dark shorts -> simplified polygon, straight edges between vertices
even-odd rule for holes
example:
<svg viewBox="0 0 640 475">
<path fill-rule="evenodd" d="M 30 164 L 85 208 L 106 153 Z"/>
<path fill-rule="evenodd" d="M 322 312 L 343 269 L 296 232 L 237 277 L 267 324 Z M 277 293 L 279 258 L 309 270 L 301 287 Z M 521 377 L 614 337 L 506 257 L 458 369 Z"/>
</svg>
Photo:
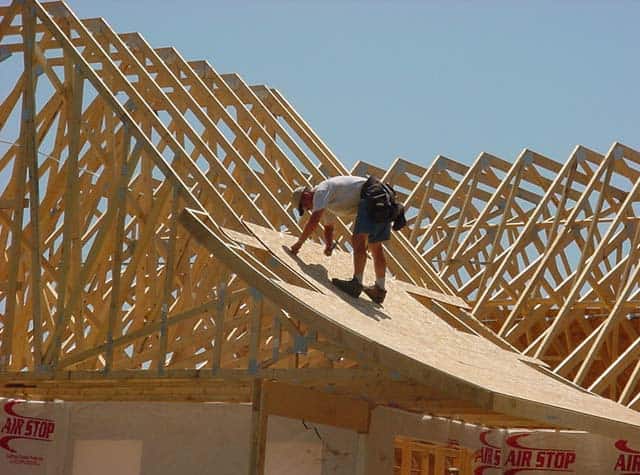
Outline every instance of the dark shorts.
<svg viewBox="0 0 640 475">
<path fill-rule="evenodd" d="M 369 214 L 366 200 L 361 198 L 359 205 L 353 230 L 353 234 L 367 234 L 369 243 L 383 242 L 390 239 L 391 227 L 391 223 L 376 223 Z"/>
</svg>

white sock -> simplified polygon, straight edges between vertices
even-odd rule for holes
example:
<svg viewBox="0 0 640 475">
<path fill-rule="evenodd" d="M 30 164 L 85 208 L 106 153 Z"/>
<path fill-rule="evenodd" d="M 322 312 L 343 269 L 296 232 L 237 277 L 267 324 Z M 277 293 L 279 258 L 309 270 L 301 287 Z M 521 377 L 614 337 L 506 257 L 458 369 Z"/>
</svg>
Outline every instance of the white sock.
<svg viewBox="0 0 640 475">
<path fill-rule="evenodd" d="M 382 278 L 376 278 L 375 283 L 378 287 L 384 290 L 385 288 L 385 277 L 380 277 Z"/>
<path fill-rule="evenodd" d="M 354 277 L 361 285 L 363 281 L 363 274 L 359 274 L 355 275 L 354 273 Z"/>
</svg>

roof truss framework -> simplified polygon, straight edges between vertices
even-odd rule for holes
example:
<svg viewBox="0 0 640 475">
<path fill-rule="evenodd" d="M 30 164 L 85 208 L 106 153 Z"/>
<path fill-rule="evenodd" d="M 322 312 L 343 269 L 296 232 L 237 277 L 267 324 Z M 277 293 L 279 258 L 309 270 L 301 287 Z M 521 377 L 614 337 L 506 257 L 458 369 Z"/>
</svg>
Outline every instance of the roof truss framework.
<svg viewBox="0 0 640 475">
<path fill-rule="evenodd" d="M 264 86 L 248 86 L 237 74 L 218 74 L 206 61 L 185 62 L 173 48 L 152 49 L 139 34 L 117 35 L 102 19 L 80 20 L 62 3 L 25 1 L 0 8 L 0 58 L 22 65 L 0 104 L 0 175 L 10 183 L 0 194 L 0 240 L 6 249 L 0 265 L 0 364 L 5 392 L 32 397 L 68 397 L 81 383 L 86 390 L 79 397 L 165 398 L 195 391 L 194 399 L 248 400 L 252 380 L 273 379 L 365 399 L 372 404 L 387 404 L 494 425 L 547 425 L 545 396 L 534 402 L 509 404 L 514 395 L 504 388 L 482 391 L 482 382 L 407 359 L 406 355 L 344 328 L 295 299 L 296 294 L 318 299 L 318 284 L 276 252 L 248 233 L 247 220 L 271 230 L 299 231 L 288 200 L 292 185 L 312 183 L 347 170 L 279 92 Z M 535 359 L 513 355 L 508 344 L 467 311 L 468 306 L 426 262 L 418 245 L 422 222 L 414 217 L 414 231 L 391 242 L 389 249 L 399 294 L 413 302 L 414 315 L 427 315 L 447 335 L 468 335 L 477 344 L 508 362 L 525 361 L 544 373 Z M 385 177 L 398 183 L 416 211 L 436 219 L 449 202 L 442 197 L 438 206 L 424 207 L 425 195 L 416 190 L 429 181 L 423 168 L 399 159 Z M 598 431 L 636 430 L 620 420 L 605 426 L 592 417 L 581 423 L 568 408 L 550 406 L 560 417 L 552 426 L 589 428 Z M 434 178 L 451 189 L 453 173 L 469 175 L 458 163 L 441 158 L 451 175 Z M 178 225 L 178 216 L 184 208 L 191 208 L 189 229 Z M 473 222 L 460 217 L 458 227 L 475 225 L 484 210 L 479 205 Z M 348 223 L 341 223 L 341 244 L 347 248 Z M 521 185 L 515 196 L 532 192 Z M 501 187 L 498 175 L 492 181 L 496 190 Z M 633 388 L 625 390 L 630 401 L 634 398 Z M 3 134 L 18 129 L 14 138 Z M 610 213 L 608 202 L 600 211 Z M 566 391 L 564 384 L 552 390 Z"/>
<path fill-rule="evenodd" d="M 265 164 L 269 163 L 210 93 L 205 98 L 237 134 L 236 147 L 253 153 L 244 158 L 215 125 L 216 117 L 202 114 L 202 110 L 138 35 L 126 35 L 129 42 L 137 45 L 141 63 L 100 19 L 81 22 L 62 3 L 34 4 L 41 20 L 28 23 L 39 32 L 34 54 L 41 72 L 47 71 L 46 78 L 34 77 L 31 83 L 20 79 L 2 107 L 5 120 L 18 114 L 15 110 L 21 91 L 26 99 L 35 95 L 23 83 L 43 91 L 47 105 L 36 111 L 34 126 L 27 120 L 20 129 L 23 136 L 35 137 L 34 129 L 38 126 L 38 149 L 46 143 L 53 146 L 51 154 L 30 153 L 44 180 L 26 180 L 26 161 L 13 144 L 3 156 L 3 169 L 14 176 L 3 197 L 5 212 L 4 243 L 11 245 L 3 282 L 3 303 L 7 308 L 3 344 L 4 364 L 13 369 L 46 366 L 55 367 L 64 354 L 103 341 L 112 342 L 116 324 L 133 331 L 162 307 L 160 320 L 167 318 L 168 310 L 179 311 L 193 305 L 195 288 L 203 288 L 199 300 L 215 285 L 216 273 L 207 271 L 206 256 L 189 255 L 189 238 L 174 231 L 176 211 L 188 204 L 209 208 L 219 223 L 241 228 L 240 216 L 271 226 L 297 228 L 297 224 L 270 193 L 265 177 L 258 177 L 246 164 L 257 156 Z M 11 14 L 21 9 L 14 6 L 5 9 L 2 35 L 30 34 L 17 23 L 11 24 Z M 191 110 L 204 124 L 201 136 L 213 136 L 217 142 L 210 148 L 184 117 Z M 32 256 L 46 256 L 37 265 L 46 269 L 29 276 L 29 270 L 18 271 L 28 257 L 25 246 Z M 43 312 L 34 310 L 35 319 L 18 321 L 44 298 L 48 316 L 37 326 Z M 29 279 L 44 280 L 44 291 L 31 298 Z M 12 196 L 25 196 L 35 207 L 23 221 L 24 207 Z M 8 42 L 3 48 L 17 53 L 33 42 Z M 160 69 L 164 76 L 151 78 L 140 64 Z M 33 245 L 24 237 L 37 225 L 40 238 Z M 211 150 L 222 146 L 226 155 L 221 159 Z M 242 184 L 235 179 L 232 169 L 241 170 Z M 170 101 L 164 92 L 167 87 L 175 88 Z M 207 281 L 192 281 L 204 271 Z M 273 168 L 269 178 L 279 177 L 284 187 L 281 176 Z M 25 58 L 26 75 L 32 68 Z M 259 195 L 267 196 L 267 204 L 260 201 Z M 172 175 L 173 183 L 166 178 L 165 171 Z M 112 349 L 106 364 L 111 365 Z M 26 220 L 24 228 L 15 224 Z M 278 193 L 288 196 L 290 189 Z M 261 209 L 271 210 L 269 217 Z"/>
<path fill-rule="evenodd" d="M 453 283 L 473 308 L 473 315 L 522 351 L 545 361 L 559 373 L 590 389 L 634 407 L 638 406 L 638 365 L 637 283 L 636 186 L 638 179 L 638 153 L 622 144 L 614 144 L 605 156 L 581 146 L 577 147 L 565 163 L 560 164 L 527 150 L 501 175 L 494 172 L 493 189 L 482 185 L 485 153 L 463 174 L 455 162 L 438 157 L 415 185 L 404 203 L 412 215 L 406 234 L 410 240 L 439 271 L 440 276 Z M 448 196 L 441 197 L 439 192 L 456 172 L 462 177 Z M 397 176 L 397 162 L 386 173 L 391 183 Z M 368 164 L 358 164 L 359 169 L 367 170 Z M 432 246 L 424 252 L 423 243 Z"/>
<path fill-rule="evenodd" d="M 27 75 L 34 61 L 38 63 L 30 85 L 43 105 L 33 105 L 34 125 L 25 120 L 20 127 L 17 108 L 22 97 L 35 96 L 20 77 L 2 105 L 3 129 L 9 119 L 23 136 L 36 137 L 32 159 L 40 180 L 31 180 L 26 176 L 27 154 L 20 154 L 21 140 L 16 139 L 3 155 L 3 170 L 13 177 L 3 195 L 3 241 L 10 249 L 2 282 L 2 304 L 7 308 L 2 331 L 3 367 L 8 370 L 97 370 L 115 374 L 121 370 L 194 367 L 211 361 L 201 355 L 216 324 L 201 317 L 219 304 L 216 289 L 230 289 L 240 300 L 223 314 L 231 319 L 228 334 L 219 334 L 217 338 L 240 338 L 235 346 L 247 345 L 246 326 L 251 301 L 246 289 L 214 267 L 207 253 L 195 250 L 190 237 L 175 229 L 177 211 L 187 206 L 207 210 L 217 223 L 243 230 L 241 218 L 282 229 L 299 228 L 284 209 L 290 189 L 282 176 L 283 169 L 300 184 L 325 177 L 302 173 L 279 147 L 280 141 L 311 169 L 344 170 L 283 97 L 273 91 L 246 87 L 241 93 L 255 102 L 248 110 L 227 84 L 234 76 L 237 90 L 240 79 L 234 75 L 218 76 L 211 66 L 195 62 L 199 75 L 173 50 L 154 51 L 139 34 L 116 35 L 103 20 L 78 20 L 63 3 L 34 4 L 27 26 L 22 25 L 23 6 L 4 7 L 1 35 L 3 49 L 18 56 L 32 43 L 35 53 L 23 55 Z M 311 161 L 252 91 L 256 90 L 280 108 L 279 116 L 323 161 Z M 412 272 L 418 281 L 423 265 L 417 255 Z M 468 327 L 447 309 L 446 317 L 462 327 Z M 23 41 L 31 25 L 36 42 Z M 25 214 L 23 202 L 38 205 Z M 232 360 L 243 356 L 243 352 L 232 352 Z M 25 263 L 37 256 L 32 268 Z M 26 236 L 39 236 L 35 243 Z"/>
</svg>

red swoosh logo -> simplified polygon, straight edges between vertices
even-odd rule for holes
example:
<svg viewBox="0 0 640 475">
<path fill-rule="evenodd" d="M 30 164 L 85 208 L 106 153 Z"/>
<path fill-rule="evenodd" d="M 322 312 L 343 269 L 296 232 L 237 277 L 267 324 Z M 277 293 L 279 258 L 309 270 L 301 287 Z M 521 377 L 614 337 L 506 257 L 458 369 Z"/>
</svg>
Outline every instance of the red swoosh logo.
<svg viewBox="0 0 640 475">
<path fill-rule="evenodd" d="M 532 435 L 529 433 L 525 433 L 523 434 L 518 434 L 510 436 L 506 439 L 506 443 L 510 446 L 515 448 L 528 450 L 539 451 L 557 450 L 559 449 L 547 448 L 542 448 L 530 447 L 524 446 L 519 443 L 519 439 Z M 569 449 L 562 449 L 563 452 L 575 452 L 575 450 Z"/>
<path fill-rule="evenodd" d="M 486 475 L 485 470 L 498 469 L 499 469 L 499 467 L 491 466 L 481 466 L 474 469 L 474 475 Z"/>
<path fill-rule="evenodd" d="M 11 400 L 5 404 L 4 409 L 7 414 L 12 415 L 18 417 L 22 417 L 22 416 L 16 413 L 13 409 L 15 405 L 20 403 L 20 401 L 15 400 Z"/>
<path fill-rule="evenodd" d="M 24 416 L 16 413 L 13 409 L 15 405 L 19 404 L 24 403 L 24 401 L 12 400 L 5 404 L 4 409 L 6 413 L 15 417 L 19 417 L 25 419 L 35 420 L 49 422 L 54 422 L 53 420 L 49 419 L 32 417 L 28 416 Z"/>
<path fill-rule="evenodd" d="M 628 441 L 623 439 L 622 439 L 615 441 L 615 447 L 619 450 L 623 452 L 635 454 L 640 454 L 640 451 L 635 450 L 629 447 L 628 445 Z M 625 475 L 635 475 L 633 474 L 622 474 Z"/>
<path fill-rule="evenodd" d="M 480 433 L 479 437 L 482 443 L 488 446 L 496 449 L 500 449 L 501 447 L 494 445 L 487 441 L 487 438 L 488 434 L 492 431 L 484 431 Z"/>
<path fill-rule="evenodd" d="M 16 453 L 16 450 L 12 448 L 8 445 L 10 441 L 17 439 L 28 439 L 42 441 L 50 442 L 50 440 L 40 439 L 36 437 L 20 436 L 6 436 L 1 438 L 0 439 L 0 447 L 1 447 L 9 451 L 9 452 Z"/>
<path fill-rule="evenodd" d="M 515 448 L 533 450 L 537 450 L 532 448 L 524 446 L 519 444 L 519 439 L 522 438 L 526 437 L 530 435 L 529 433 L 526 433 L 522 434 L 518 434 L 507 437 L 506 442 L 508 445 Z"/>
<path fill-rule="evenodd" d="M 10 447 L 9 446 L 8 444 L 10 440 L 12 440 L 17 437 L 10 436 L 7 436 L 0 438 L 0 447 L 4 448 L 10 452 L 15 453 L 16 451 Z"/>
<path fill-rule="evenodd" d="M 547 468 L 517 468 L 515 469 L 511 469 L 504 472 L 504 475 L 515 475 L 522 472 L 534 471 L 555 472 L 572 472 L 573 474 L 572 470 L 553 469 Z"/>
</svg>

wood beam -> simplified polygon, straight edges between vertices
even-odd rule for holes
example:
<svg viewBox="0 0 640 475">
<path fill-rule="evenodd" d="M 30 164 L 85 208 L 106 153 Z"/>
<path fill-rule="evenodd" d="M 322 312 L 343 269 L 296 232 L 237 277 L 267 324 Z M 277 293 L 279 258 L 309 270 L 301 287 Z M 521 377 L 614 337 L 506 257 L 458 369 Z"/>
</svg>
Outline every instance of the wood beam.
<svg viewBox="0 0 640 475">
<path fill-rule="evenodd" d="M 262 379 L 253 380 L 251 397 L 252 401 L 251 438 L 250 443 L 249 470 L 249 475 L 264 475 L 266 452 L 266 446 L 268 423 L 268 413 L 265 406 L 265 399 L 266 393 Z"/>
<path fill-rule="evenodd" d="M 340 395 L 328 394 L 324 392 L 284 383 L 267 381 L 264 384 L 266 409 L 270 415 L 275 415 L 353 430 L 359 433 L 367 433 L 369 429 L 370 407 L 366 401 Z"/>
</svg>

